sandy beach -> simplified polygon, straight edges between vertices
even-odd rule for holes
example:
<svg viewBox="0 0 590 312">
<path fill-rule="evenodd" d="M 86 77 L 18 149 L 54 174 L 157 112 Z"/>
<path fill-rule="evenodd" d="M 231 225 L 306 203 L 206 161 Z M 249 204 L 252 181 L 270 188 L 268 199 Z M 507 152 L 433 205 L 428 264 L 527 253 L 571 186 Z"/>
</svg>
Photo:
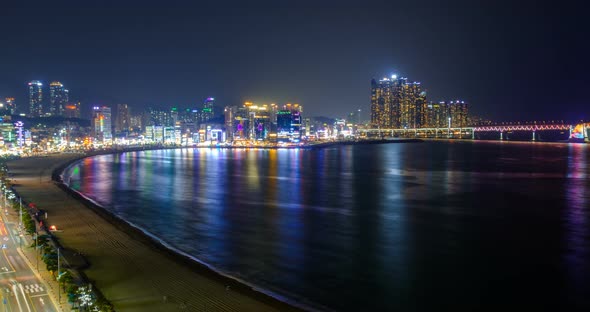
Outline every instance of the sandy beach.
<svg viewBox="0 0 590 312">
<path fill-rule="evenodd" d="M 84 272 L 87 277 L 92 280 L 117 311 L 287 311 L 297 309 L 253 290 L 234 281 L 221 276 L 199 265 L 186 260 L 156 246 L 148 239 L 120 224 L 102 216 L 65 192 L 50 178 L 53 170 L 62 164 L 79 156 L 77 155 L 55 155 L 44 157 L 25 158 L 8 163 L 15 189 L 23 198 L 48 212 L 47 224 L 57 225 L 62 231 L 55 234 L 64 248 L 82 253 L 90 265 Z"/>
</svg>

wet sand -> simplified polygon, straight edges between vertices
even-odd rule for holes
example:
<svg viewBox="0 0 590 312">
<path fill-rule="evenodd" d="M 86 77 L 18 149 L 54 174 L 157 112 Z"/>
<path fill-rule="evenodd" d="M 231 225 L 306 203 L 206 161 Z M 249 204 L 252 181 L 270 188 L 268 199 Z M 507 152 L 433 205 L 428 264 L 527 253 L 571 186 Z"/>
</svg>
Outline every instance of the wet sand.
<svg viewBox="0 0 590 312">
<path fill-rule="evenodd" d="M 246 286 L 219 275 L 204 267 L 162 248 L 144 236 L 101 212 L 93 210 L 61 189 L 51 178 L 52 171 L 62 164 L 79 156 L 63 154 L 44 157 L 26 158 L 8 163 L 15 189 L 23 198 L 48 212 L 47 225 L 57 225 L 62 231 L 55 234 L 63 247 L 82 253 L 90 265 L 83 272 L 115 307 L 116 311 L 295 311 L 297 309 L 251 289 Z"/>
</svg>

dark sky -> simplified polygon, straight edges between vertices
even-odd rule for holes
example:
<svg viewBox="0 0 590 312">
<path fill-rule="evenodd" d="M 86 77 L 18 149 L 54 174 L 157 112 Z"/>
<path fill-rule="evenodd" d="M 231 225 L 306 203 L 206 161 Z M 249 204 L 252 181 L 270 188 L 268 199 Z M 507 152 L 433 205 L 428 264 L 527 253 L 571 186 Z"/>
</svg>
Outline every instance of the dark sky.
<svg viewBox="0 0 590 312">
<path fill-rule="evenodd" d="M 307 115 L 343 116 L 360 107 L 368 119 L 370 80 L 395 73 L 423 83 L 430 101 L 463 98 L 471 103 L 473 113 L 494 119 L 590 119 L 590 107 L 586 91 L 590 85 L 589 39 L 590 31 L 587 11 L 579 4 L 560 1 L 557 8 L 543 2 L 509 1 L 355 1 L 279 1 L 257 2 L 212 1 L 207 5 L 194 1 L 127 1 L 123 4 L 100 1 L 42 1 L 2 1 L 0 8 L 0 96 L 16 96 L 19 106 L 26 103 L 26 82 L 33 79 L 62 81 L 69 89 L 72 98 L 82 100 L 83 105 L 127 103 L 134 107 L 194 106 L 213 95 L 221 105 L 240 105 L 246 100 L 262 103 L 301 103 Z"/>
</svg>

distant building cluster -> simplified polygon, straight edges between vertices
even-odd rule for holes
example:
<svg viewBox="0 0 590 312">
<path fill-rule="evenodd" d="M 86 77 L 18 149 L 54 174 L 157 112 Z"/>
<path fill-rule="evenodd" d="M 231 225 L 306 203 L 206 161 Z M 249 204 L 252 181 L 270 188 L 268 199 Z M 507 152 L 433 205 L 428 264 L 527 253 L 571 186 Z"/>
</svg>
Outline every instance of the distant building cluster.
<svg viewBox="0 0 590 312">
<path fill-rule="evenodd" d="M 65 88 L 63 84 L 58 81 L 54 81 L 49 84 L 49 96 L 47 100 L 46 95 L 48 93 L 44 93 L 44 84 L 38 80 L 33 80 L 28 83 L 28 110 L 20 109 L 20 113 L 25 114 L 30 117 L 37 117 L 60 116 L 74 118 L 80 118 L 80 104 L 75 102 L 70 102 L 69 94 L 69 90 Z M 12 114 L 16 114 L 16 107 L 14 104 Z"/>
<path fill-rule="evenodd" d="M 466 102 L 461 100 L 435 102 L 427 102 L 427 95 L 420 82 L 409 82 L 407 78 L 394 76 L 384 78 L 379 80 L 372 79 L 371 84 L 371 126 L 376 128 L 389 129 L 406 129 L 429 128 L 456 127 L 467 127 L 469 123 L 468 112 L 468 106 Z"/>
<path fill-rule="evenodd" d="M 280 108 L 275 104 L 271 104 L 257 105 L 251 102 L 246 102 L 242 107 L 234 106 L 228 106 L 224 108 L 225 118 L 225 127 L 227 131 L 228 139 L 232 141 L 247 140 L 262 141 L 285 142 L 291 142 L 295 143 L 299 142 L 305 134 L 305 127 L 302 120 L 302 106 L 298 104 L 286 104 Z"/>
<path fill-rule="evenodd" d="M 462 100 L 432 102 L 427 100 L 427 94 L 420 82 L 410 81 L 406 78 L 394 76 L 371 81 L 370 124 L 362 120 L 361 108 L 349 114 L 344 118 L 315 117 L 303 117 L 303 105 L 287 103 L 283 105 L 246 102 L 241 105 L 221 105 L 212 97 L 205 97 L 189 107 L 144 107 L 134 112 L 128 104 L 122 103 L 111 106 L 95 103 L 88 106 L 90 114 L 82 119 L 80 101 L 73 101 L 69 90 L 60 81 L 53 81 L 46 86 L 41 80 L 27 81 L 22 103 L 19 107 L 14 97 L 0 97 L 0 152 L 15 151 L 43 151 L 101 147 L 110 145 L 159 144 L 182 146 L 205 145 L 261 146 L 294 146 L 318 140 L 353 140 L 366 138 L 373 134 L 390 136 L 407 135 L 407 129 L 424 129 L 426 135 L 442 136 L 440 129 L 445 128 L 448 137 L 463 136 L 462 130 L 453 130 L 453 136 L 450 129 L 489 124 L 489 121 L 468 116 L 468 103 Z M 414 131 L 414 136 L 419 136 L 418 131 Z"/>
</svg>

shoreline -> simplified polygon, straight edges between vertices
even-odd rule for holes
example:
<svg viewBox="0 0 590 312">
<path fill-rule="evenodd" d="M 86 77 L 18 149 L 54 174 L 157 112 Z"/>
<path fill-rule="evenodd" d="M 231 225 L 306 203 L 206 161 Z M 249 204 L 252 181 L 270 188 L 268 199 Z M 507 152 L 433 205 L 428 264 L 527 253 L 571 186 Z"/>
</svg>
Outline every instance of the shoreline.
<svg viewBox="0 0 590 312">
<path fill-rule="evenodd" d="M 314 309 L 301 303 L 283 301 L 237 279 L 221 274 L 205 264 L 175 252 L 137 228 L 110 213 L 105 209 L 87 200 L 64 184 L 55 181 L 67 167 L 85 158 L 105 154 L 128 152 L 129 151 L 106 151 L 90 155 L 56 155 L 44 157 L 36 157 L 10 161 L 8 165 L 13 176 L 14 186 L 21 196 L 49 213 L 48 222 L 59 224 L 63 231 L 55 235 L 60 244 L 66 248 L 82 253 L 90 265 L 82 272 L 115 307 L 116 311 L 162 311 L 175 310 L 176 306 L 187 310 L 244 311 L 297 311 Z"/>
<path fill-rule="evenodd" d="M 233 290 L 243 291 L 247 295 L 258 297 L 263 300 L 271 300 L 274 304 L 279 304 L 282 312 L 284 309 L 283 305 L 304 311 L 330 311 L 325 307 L 313 307 L 310 302 L 308 305 L 296 302 L 286 297 L 266 289 L 260 288 L 245 281 L 225 273 L 206 263 L 197 258 L 170 245 L 165 241 L 160 239 L 154 234 L 116 215 L 81 193 L 70 188 L 67 184 L 63 182 L 63 174 L 70 167 L 89 157 L 141 151 L 131 151 L 111 152 L 102 154 L 83 156 L 70 160 L 56 168 L 52 174 L 53 181 L 57 183 L 58 187 L 72 197 L 78 200 L 101 217 L 115 226 L 122 231 L 127 232 L 134 238 L 144 242 L 152 247 L 161 251 L 174 260 L 182 263 L 214 278 L 217 278 Z"/>
<path fill-rule="evenodd" d="M 149 150 L 157 150 L 191 148 L 195 149 L 204 148 L 276 149 L 283 148 L 295 148 L 312 150 L 342 145 L 353 145 L 422 142 L 422 140 L 412 139 L 396 139 L 392 140 L 378 140 L 327 142 L 311 146 L 289 147 L 190 147 L 165 146 L 140 147 L 125 149 L 117 149 L 99 150 L 84 154 L 78 153 L 61 153 L 25 158 L 29 160 L 37 158 L 41 164 L 44 159 L 60 158 L 54 162 L 52 168 L 41 168 L 38 177 L 41 185 L 44 173 L 49 175 L 49 182 L 63 194 L 74 200 L 81 206 L 129 237 L 170 260 L 189 269 L 195 274 L 213 280 L 228 290 L 239 293 L 244 296 L 259 302 L 263 305 L 251 311 L 260 311 L 272 310 L 287 311 L 313 311 L 324 310 L 329 311 L 330 309 L 308 301 L 304 298 L 298 298 L 294 295 L 290 298 L 274 291 L 257 286 L 223 272 L 193 256 L 175 248 L 151 233 L 134 224 L 119 217 L 80 193 L 70 188 L 63 180 L 64 172 L 71 166 L 87 158 L 102 155 L 112 155 L 130 152 L 137 152 Z M 87 265 L 85 269 L 80 268 L 79 273 L 86 277 L 88 281 L 92 282 L 104 296 L 108 300 L 113 303 L 117 311 L 128 310 L 118 307 L 117 300 L 112 298 L 108 291 L 105 293 L 101 284 L 101 278 L 85 273 L 89 270 L 93 270 L 96 261 L 86 258 Z M 39 203 L 39 208 L 48 210 L 52 216 L 52 209 L 44 206 L 43 201 L 36 201 L 20 191 L 21 185 L 17 183 L 15 187 L 24 199 Z M 64 235 L 54 235 L 59 244 L 68 249 L 86 253 L 70 245 Z M 151 309 L 142 308 L 138 311 L 146 311 Z M 272 309 L 265 309 L 264 305 L 268 305 Z M 37 180 L 37 173 L 33 179 Z M 154 311 L 161 311 L 156 307 Z M 182 299 L 183 303 L 189 301 Z M 250 310 L 241 308 L 237 310 Z"/>
</svg>

